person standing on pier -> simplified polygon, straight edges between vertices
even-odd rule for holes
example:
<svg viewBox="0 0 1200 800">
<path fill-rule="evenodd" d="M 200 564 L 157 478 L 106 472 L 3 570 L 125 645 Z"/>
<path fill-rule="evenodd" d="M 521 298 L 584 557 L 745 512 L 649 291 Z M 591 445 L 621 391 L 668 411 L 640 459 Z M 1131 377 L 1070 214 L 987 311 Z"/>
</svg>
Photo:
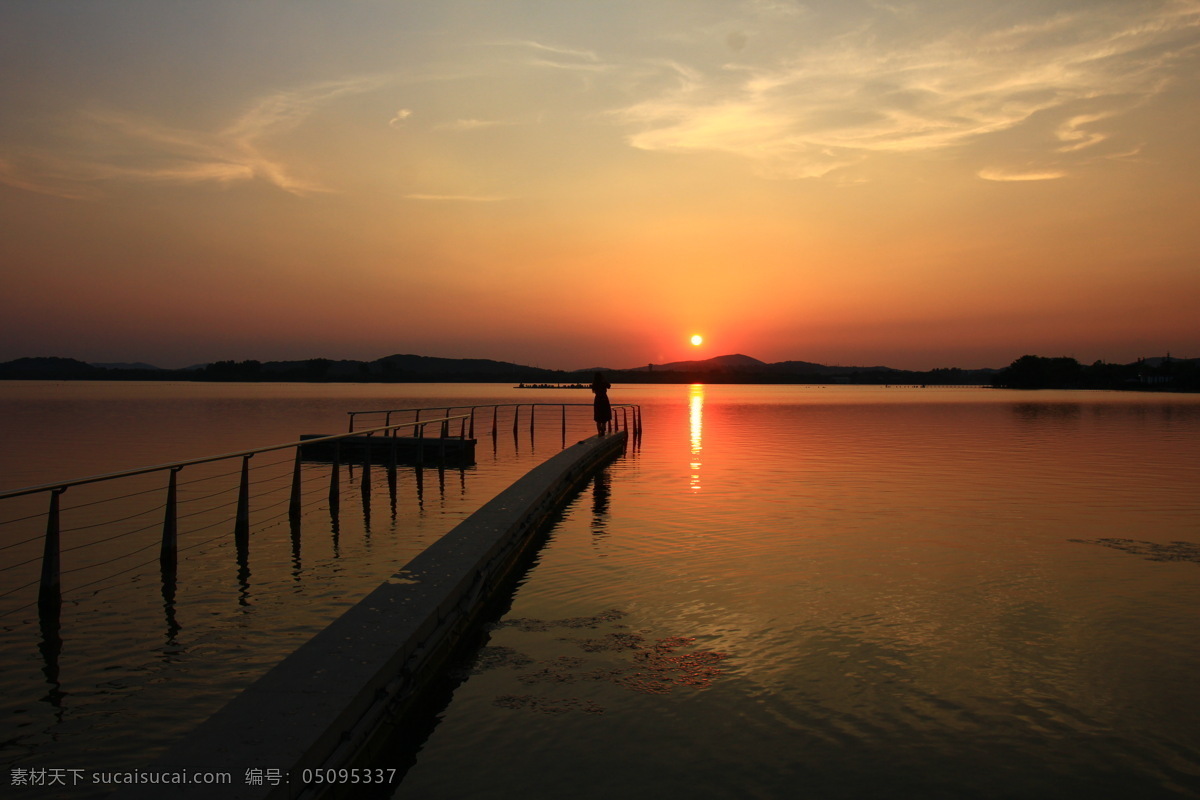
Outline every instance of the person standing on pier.
<svg viewBox="0 0 1200 800">
<path fill-rule="evenodd" d="M 611 386 L 600 372 L 596 372 L 590 388 L 595 395 L 594 404 L 594 419 L 596 423 L 598 435 L 603 435 L 612 418 L 611 407 L 607 392 Z"/>
</svg>

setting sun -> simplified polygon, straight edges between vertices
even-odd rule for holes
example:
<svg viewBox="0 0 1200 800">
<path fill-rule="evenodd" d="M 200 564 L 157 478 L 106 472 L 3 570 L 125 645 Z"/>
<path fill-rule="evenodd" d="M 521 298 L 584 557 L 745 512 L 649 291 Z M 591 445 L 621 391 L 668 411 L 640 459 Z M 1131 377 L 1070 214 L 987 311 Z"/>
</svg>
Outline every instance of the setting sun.
<svg viewBox="0 0 1200 800">
<path fill-rule="evenodd" d="M 695 346 L 699 346 L 703 341 L 703 337 L 698 334 L 691 336 L 690 340 L 691 344 Z"/>
</svg>

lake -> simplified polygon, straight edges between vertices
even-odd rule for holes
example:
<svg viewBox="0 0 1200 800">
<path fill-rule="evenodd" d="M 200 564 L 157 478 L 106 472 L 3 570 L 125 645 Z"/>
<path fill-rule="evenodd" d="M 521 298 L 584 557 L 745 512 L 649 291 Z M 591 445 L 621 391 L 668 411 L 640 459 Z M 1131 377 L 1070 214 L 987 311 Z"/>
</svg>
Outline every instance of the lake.
<svg viewBox="0 0 1200 800">
<path fill-rule="evenodd" d="M 1196 636 L 1200 595 L 1200 398 L 1116 394 L 966 390 L 697 386 L 629 393 L 646 403 L 644 444 L 592 483 L 559 525 L 418 751 L 391 753 L 379 766 L 411 766 L 395 798 L 689 797 L 694 798 L 1200 797 L 1200 645 Z"/>
<path fill-rule="evenodd" d="M 406 771 L 395 797 L 784 797 L 1200 797 L 1200 648 L 1195 635 L 1200 596 L 1200 396 L 953 389 L 696 385 L 614 387 L 611 397 L 644 407 L 643 440 L 589 484 L 566 511 L 516 592 L 417 748 L 390 752 L 379 765 Z M 51 681 L 34 611 L 15 611 L 2 618 L 5 765 L 103 769 L 145 766 L 156 754 L 524 470 L 559 450 L 557 422 L 542 433 L 481 437 L 478 465 L 424 478 L 403 471 L 394 512 L 380 483 L 371 508 L 345 507 L 335 536 L 318 496 L 305 520 L 304 553 L 299 565 L 283 525 L 265 523 L 253 533 L 249 579 L 238 575 L 227 536 L 198 548 L 169 620 L 153 567 L 64 596 L 62 645 Z M 587 393 L 476 385 L 430 386 L 0 383 L 4 488 L 292 440 L 300 433 L 340 433 L 351 409 L 505 402 L 587 402 Z M 571 420 L 570 437 L 587 435 L 586 415 Z"/>
</svg>

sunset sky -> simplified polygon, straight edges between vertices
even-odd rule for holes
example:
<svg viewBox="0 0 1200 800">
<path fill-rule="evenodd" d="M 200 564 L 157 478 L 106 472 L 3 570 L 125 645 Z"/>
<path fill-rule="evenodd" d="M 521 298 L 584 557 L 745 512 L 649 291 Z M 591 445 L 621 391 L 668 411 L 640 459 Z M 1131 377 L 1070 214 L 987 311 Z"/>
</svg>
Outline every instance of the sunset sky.
<svg viewBox="0 0 1200 800">
<path fill-rule="evenodd" d="M 496 359 L 554 368 L 625 367 L 740 352 L 762 359 L 914 368 L 1003 366 L 1024 353 L 1120 362 L 1153 355 L 1200 356 L 1200 3 L 1193 0 L 898 0 L 599 1 L 93 0 L 86 2 L 9 0 L 0 6 L 0 360 L 41 355 L 179 366 L 222 359 L 376 358 L 395 353 Z"/>
</svg>

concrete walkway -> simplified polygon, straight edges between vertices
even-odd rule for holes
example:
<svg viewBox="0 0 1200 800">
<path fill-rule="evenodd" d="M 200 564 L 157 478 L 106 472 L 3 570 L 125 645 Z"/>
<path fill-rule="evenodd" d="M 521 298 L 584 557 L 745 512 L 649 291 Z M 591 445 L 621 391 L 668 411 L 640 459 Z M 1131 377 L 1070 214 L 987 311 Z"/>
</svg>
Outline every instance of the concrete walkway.
<svg viewBox="0 0 1200 800">
<path fill-rule="evenodd" d="M 534 534 L 597 469 L 624 451 L 628 435 L 622 431 L 607 436 L 590 438 L 569 447 L 539 465 L 446 534 L 379 587 L 276 666 L 143 771 L 146 783 L 127 787 L 110 796 L 122 800 L 149 798 L 230 798 L 256 800 L 309 796 L 318 787 L 303 780 L 316 770 L 341 790 L 387 775 L 348 774 L 344 782 L 326 771 L 348 767 L 385 720 L 394 723 L 426 686 L 440 674 L 441 667 L 532 542 Z M 175 783 L 199 778 L 198 773 L 228 773 L 228 783 Z"/>
</svg>

